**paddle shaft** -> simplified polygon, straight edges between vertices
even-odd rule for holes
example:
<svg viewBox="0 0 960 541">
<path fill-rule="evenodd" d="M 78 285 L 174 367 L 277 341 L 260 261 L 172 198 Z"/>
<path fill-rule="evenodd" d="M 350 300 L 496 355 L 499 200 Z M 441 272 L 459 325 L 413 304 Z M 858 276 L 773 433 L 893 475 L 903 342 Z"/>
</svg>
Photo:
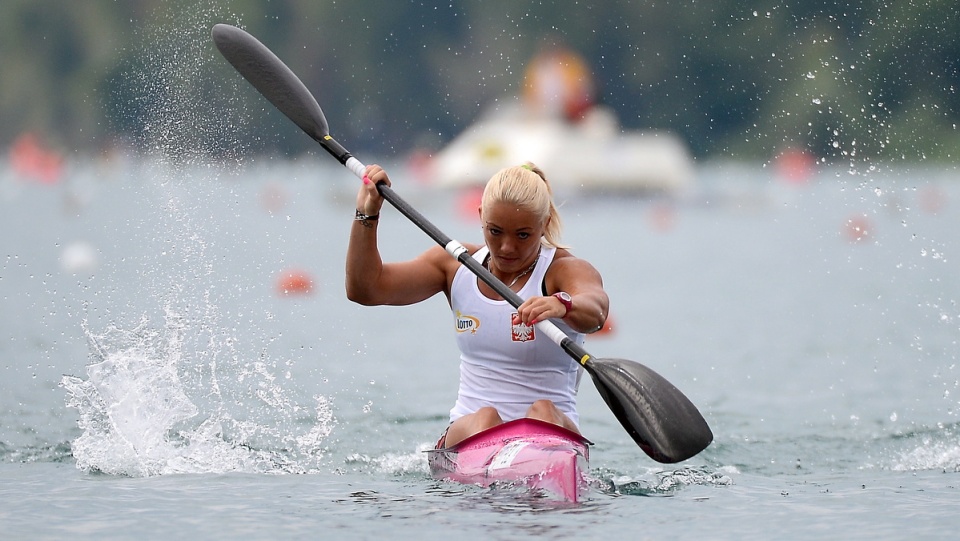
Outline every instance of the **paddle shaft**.
<svg viewBox="0 0 960 541">
<path fill-rule="evenodd" d="M 216 24 L 211 32 L 217 47 L 233 66 L 266 98 L 305 132 L 359 178 L 363 177 L 365 166 L 338 142 L 329 135 L 329 127 L 322 110 L 313 95 L 296 75 L 268 48 L 244 30 L 225 24 Z M 524 301 L 481 265 L 473 259 L 463 246 L 443 233 L 385 184 L 378 183 L 377 188 L 383 197 L 512 305 L 517 308 Z M 591 356 L 550 321 L 537 322 L 537 327 L 579 363 L 585 366 Z"/>
<path fill-rule="evenodd" d="M 475 259 L 461 243 L 451 238 L 444 233 L 388 186 L 381 181 L 376 187 L 381 196 L 467 268 L 493 289 L 513 307 L 517 308 L 525 301 Z M 578 363 L 585 365 L 592 358 L 580 345 L 571 339 L 551 321 L 540 321 L 535 325 Z M 359 178 L 364 176 L 365 166 L 331 136 L 327 135 L 317 140 L 322 147 Z"/>
<path fill-rule="evenodd" d="M 707 447 L 713 438 L 711 430 L 696 407 L 675 387 L 660 375 L 639 363 L 623 359 L 594 358 L 549 320 L 536 323 L 539 329 L 587 370 L 604 400 L 620 422 L 640 447 L 655 460 L 667 463 L 677 462 L 692 457 Z M 294 73 L 265 46 L 242 29 L 219 23 L 212 30 L 213 37 L 219 50 L 242 76 L 275 106 L 359 178 L 363 177 L 366 167 L 329 135 L 329 128 L 322 110 L 311 93 Z M 454 257 L 516 308 L 524 301 L 471 256 L 463 245 L 444 234 L 386 185 L 378 182 L 378 192 L 390 203 Z"/>
<path fill-rule="evenodd" d="M 707 446 L 713 438 L 712 433 L 697 409 L 679 390 L 661 376 L 639 363 L 613 359 L 595 359 L 581 346 L 572 340 L 550 320 L 536 322 L 536 327 L 564 350 L 570 357 L 583 366 L 590 375 L 604 400 L 629 434 L 648 456 L 662 463 L 675 463 L 694 456 Z M 517 309 L 524 300 L 507 286 L 472 256 L 462 244 L 446 235 L 384 183 L 380 182 L 376 185 L 380 195 L 454 257 Z M 359 178 L 363 178 L 366 167 L 330 136 L 317 139 L 325 149 Z"/>
</svg>

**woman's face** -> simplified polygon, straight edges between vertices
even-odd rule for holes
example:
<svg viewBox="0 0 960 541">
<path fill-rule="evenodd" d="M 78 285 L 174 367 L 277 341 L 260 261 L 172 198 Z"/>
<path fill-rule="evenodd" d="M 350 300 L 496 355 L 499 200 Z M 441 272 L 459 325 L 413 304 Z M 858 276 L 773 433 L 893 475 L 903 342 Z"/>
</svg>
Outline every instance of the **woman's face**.
<svg viewBox="0 0 960 541">
<path fill-rule="evenodd" d="M 481 208 L 481 219 L 485 244 L 489 248 L 495 267 L 503 272 L 509 273 L 522 272 L 531 264 L 540 247 L 540 240 L 544 233 L 544 223 L 532 212 L 507 202 L 498 202 L 490 205 L 485 211 Z"/>
</svg>

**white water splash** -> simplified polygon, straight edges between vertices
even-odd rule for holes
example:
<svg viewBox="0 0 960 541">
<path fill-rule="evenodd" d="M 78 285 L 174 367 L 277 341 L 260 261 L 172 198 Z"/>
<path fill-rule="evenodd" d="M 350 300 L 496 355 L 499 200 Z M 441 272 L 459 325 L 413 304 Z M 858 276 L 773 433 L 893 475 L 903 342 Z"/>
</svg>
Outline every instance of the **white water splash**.
<svg viewBox="0 0 960 541">
<path fill-rule="evenodd" d="M 895 460 L 890 469 L 897 471 L 908 471 L 941 470 L 945 472 L 960 472 L 960 441 L 935 441 L 926 437 L 920 446 L 904 452 Z"/>
<path fill-rule="evenodd" d="M 595 478 L 594 482 L 600 489 L 617 494 L 646 495 L 659 495 L 672 493 L 686 486 L 728 486 L 734 483 L 732 478 L 727 474 L 732 472 L 728 470 L 711 471 L 703 467 L 686 467 L 675 470 L 666 470 L 659 468 L 653 468 L 645 475 L 638 477 L 634 477 L 618 475 L 608 479 L 600 480 Z"/>
<path fill-rule="evenodd" d="M 136 296 L 120 302 L 148 299 L 163 308 L 164 327 L 157 331 L 146 317 L 129 329 L 114 327 L 99 336 L 86 329 L 95 361 L 86 367 L 86 378 L 65 375 L 60 383 L 68 391 L 67 404 L 78 411 L 81 435 L 71 443 L 72 454 L 80 469 L 120 475 L 147 476 L 176 473 L 243 472 L 301 473 L 318 470 L 324 451 L 324 442 L 335 424 L 329 400 L 324 396 L 305 397 L 289 378 L 277 378 L 278 362 L 237 344 L 250 333 L 236 330 L 236 314 L 224 324 L 221 308 L 230 292 L 222 286 L 229 277 L 219 274 L 209 238 L 221 224 L 207 218 L 206 201 L 220 194 L 204 193 L 205 179 L 217 174 L 210 157 L 244 153 L 233 135 L 245 116 L 241 107 L 227 105 L 237 93 L 223 91 L 210 63 L 221 62 L 210 43 L 209 30 L 214 21 L 231 20 L 217 4 L 203 0 L 174 17 L 141 30 L 144 43 L 137 62 L 123 76 L 136 83 L 140 97 L 127 113 L 142 124 L 138 139 L 139 147 L 154 159 L 135 176 L 152 188 L 141 223 L 130 222 L 125 230 L 137 235 L 139 243 L 158 245 L 139 262 L 134 254 L 123 259 L 129 264 L 140 263 Z M 269 340 L 250 338 L 260 346 Z M 288 375 L 291 361 L 281 370 Z"/>
<path fill-rule="evenodd" d="M 150 328 L 146 320 L 129 332 L 114 327 L 101 337 L 88 333 L 96 362 L 87 367 L 87 379 L 65 375 L 60 384 L 68 391 L 67 405 L 78 410 L 82 435 L 72 442 L 72 453 L 79 469 L 117 475 L 148 476 L 187 473 L 245 472 L 250 473 L 306 473 L 318 470 L 325 452 L 324 442 L 335 424 L 329 399 L 315 395 L 313 408 L 301 405 L 292 391 L 275 384 L 269 365 L 259 358 L 249 363 L 252 368 L 233 374 L 212 375 L 199 385 L 186 383 L 182 375 L 193 370 L 192 359 L 184 349 L 183 334 L 189 330 L 175 312 L 167 310 L 167 325 L 162 333 Z M 244 409 L 237 406 L 252 402 L 257 406 Z M 216 370 L 214 364 L 205 369 Z"/>
<path fill-rule="evenodd" d="M 429 472 L 426 451 L 433 448 L 431 444 L 425 443 L 418 446 L 414 453 L 390 453 L 380 456 L 374 457 L 364 454 L 355 453 L 346 457 L 346 465 L 362 469 L 371 468 L 378 472 L 387 473 L 395 475 L 416 474 L 425 474 Z"/>
</svg>

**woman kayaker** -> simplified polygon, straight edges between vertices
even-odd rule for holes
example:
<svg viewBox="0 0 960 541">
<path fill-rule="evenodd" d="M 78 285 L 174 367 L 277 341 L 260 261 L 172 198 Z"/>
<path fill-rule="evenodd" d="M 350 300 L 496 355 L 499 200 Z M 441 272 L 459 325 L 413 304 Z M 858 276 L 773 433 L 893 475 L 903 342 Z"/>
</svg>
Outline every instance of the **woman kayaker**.
<svg viewBox="0 0 960 541">
<path fill-rule="evenodd" d="M 346 261 L 346 291 L 348 299 L 364 305 L 410 305 L 444 292 L 451 307 L 461 360 L 458 398 L 450 413 L 450 423 L 437 447 L 451 446 L 475 433 L 521 416 L 539 419 L 579 432 L 576 395 L 581 373 L 580 366 L 546 336 L 538 336 L 534 323 L 550 318 L 576 342 L 582 343 L 584 334 L 601 329 L 608 314 L 609 300 L 597 270 L 587 261 L 575 257 L 559 242 L 561 223 L 549 184 L 542 171 L 531 163 L 499 170 L 486 184 L 479 209 L 484 245 L 463 244 L 476 259 L 525 301 L 516 309 L 437 245 L 410 261 L 383 264 L 377 244 L 377 230 L 383 199 L 375 187 L 379 181 L 391 185 L 387 172 L 377 164 L 368 166 L 357 196 L 355 220 L 351 230 Z"/>
</svg>

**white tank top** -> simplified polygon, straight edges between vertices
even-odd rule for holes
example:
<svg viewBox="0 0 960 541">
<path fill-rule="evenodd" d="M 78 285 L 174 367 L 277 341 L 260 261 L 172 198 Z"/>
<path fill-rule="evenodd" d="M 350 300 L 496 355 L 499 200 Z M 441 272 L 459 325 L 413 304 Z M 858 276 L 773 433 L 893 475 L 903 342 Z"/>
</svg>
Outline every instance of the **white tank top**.
<svg viewBox="0 0 960 541">
<path fill-rule="evenodd" d="M 472 272 L 461 266 L 453 279 L 450 297 L 455 322 L 456 338 L 461 353 L 459 393 L 456 403 L 450 413 L 451 422 L 484 406 L 495 406 L 504 421 L 522 418 L 535 400 L 549 399 L 578 426 L 579 421 L 576 409 L 576 395 L 582 368 L 548 337 L 539 333 L 536 328 L 513 322 L 517 312 L 506 300 L 493 300 L 486 297 L 479 290 L 478 280 Z M 555 255 L 556 248 L 543 246 L 531 276 L 518 294 L 524 299 L 543 294 L 544 277 Z M 572 339 L 582 345 L 584 334 L 574 332 L 561 320 L 552 320 Z M 472 256 L 481 264 L 489 251 L 484 246 Z"/>
</svg>

